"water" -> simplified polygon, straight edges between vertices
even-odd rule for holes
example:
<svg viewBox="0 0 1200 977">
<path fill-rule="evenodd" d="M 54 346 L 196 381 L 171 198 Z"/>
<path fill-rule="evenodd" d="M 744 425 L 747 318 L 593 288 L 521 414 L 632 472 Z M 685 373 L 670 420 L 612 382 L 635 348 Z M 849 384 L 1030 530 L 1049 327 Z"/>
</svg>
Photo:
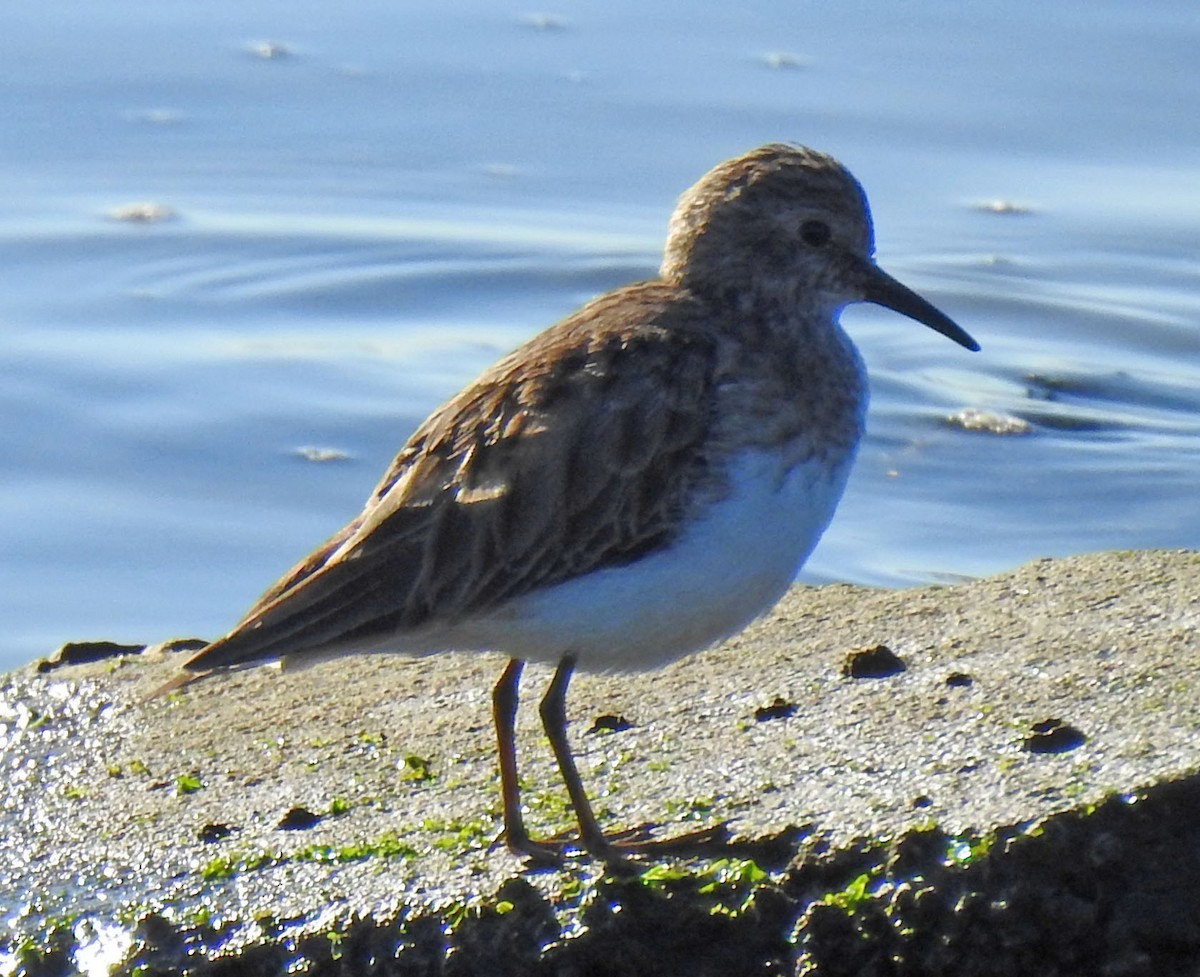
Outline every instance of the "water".
<svg viewBox="0 0 1200 977">
<path fill-rule="evenodd" d="M 1200 204 L 1195 92 L 1200 91 L 1200 9 L 1188 0 L 1049 4 L 762 2 L 739 5 L 558 3 L 544 11 L 470 1 L 419 8 L 368 0 L 340 4 L 61 0 L 52 6 L 6 4 L 0 16 L 0 669 L 17 665 L 74 638 L 149 641 L 221 632 L 282 571 L 355 513 L 395 450 L 425 414 L 503 352 L 600 291 L 653 273 L 673 198 L 714 162 L 762 142 L 790 138 L 836 154 L 865 183 L 874 208 L 881 264 L 958 319 L 985 347 L 975 356 L 886 311 L 859 305 L 844 316 L 873 373 L 872 429 L 838 516 L 804 576 L 894 585 L 994 572 L 1036 556 L 1118 547 L 1200 546 Z M 1027 435 L 967 433 L 944 420 L 967 406 L 1026 419 Z M 146 223 L 110 219 L 113 209 L 142 201 L 172 208 L 175 219 Z"/>
</svg>

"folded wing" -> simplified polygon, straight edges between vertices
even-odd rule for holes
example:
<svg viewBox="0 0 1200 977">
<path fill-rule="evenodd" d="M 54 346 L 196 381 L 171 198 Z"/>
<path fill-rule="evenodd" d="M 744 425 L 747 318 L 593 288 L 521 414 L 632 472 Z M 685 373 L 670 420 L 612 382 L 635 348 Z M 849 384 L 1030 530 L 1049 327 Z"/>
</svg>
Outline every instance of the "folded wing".
<svg viewBox="0 0 1200 977">
<path fill-rule="evenodd" d="M 511 598 L 597 568 L 625 563 L 669 540 L 691 487 L 707 476 L 705 444 L 710 425 L 715 351 L 694 301 L 678 291 L 649 282 L 603 296 L 504 359 L 432 415 L 401 450 L 360 515 L 269 588 L 234 630 L 196 655 L 185 667 L 198 671 L 349 650 L 386 650 L 396 635 L 486 612 Z"/>
</svg>

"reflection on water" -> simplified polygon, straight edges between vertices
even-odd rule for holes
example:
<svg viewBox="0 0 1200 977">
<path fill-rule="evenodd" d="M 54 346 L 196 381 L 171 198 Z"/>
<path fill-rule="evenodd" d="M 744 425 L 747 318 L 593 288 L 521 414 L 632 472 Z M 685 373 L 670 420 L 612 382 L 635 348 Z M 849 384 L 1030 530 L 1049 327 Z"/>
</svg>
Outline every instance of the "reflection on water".
<svg viewBox="0 0 1200 977">
<path fill-rule="evenodd" d="M 1197 131 L 1177 91 L 1200 90 L 1196 19 L 1182 0 L 1141 16 L 1120 5 L 1067 15 L 1028 3 L 1023 16 L 935 4 L 864 37 L 852 3 L 798 13 L 783 3 L 724 10 L 560 8 L 555 31 L 470 3 L 436 16 L 365 2 L 333 17 L 265 3 L 253 14 L 223 3 L 155 15 L 68 1 L 60 19 L 34 7 L 4 12 L 21 54 L 0 62 L 0 412 L 0 618 L 0 668 L 34 657 L 71 638 L 153 639 L 220 632 L 283 569 L 355 513 L 391 456 L 427 412 L 502 353 L 598 292 L 653 273 L 672 197 L 718 159 L 763 141 L 796 137 L 841 156 L 865 184 L 875 209 L 881 264 L 946 310 L 984 345 L 973 356 L 882 310 L 855 306 L 844 315 L 873 375 L 871 428 L 843 504 L 804 578 L 900 584 L 991 572 L 1033 557 L 1114 547 L 1200 546 L 1200 277 Z M 1024 433 L 998 434 L 950 421 L 966 409 L 1025 422 Z M 288 57 L 260 57 L 262 43 Z"/>
</svg>

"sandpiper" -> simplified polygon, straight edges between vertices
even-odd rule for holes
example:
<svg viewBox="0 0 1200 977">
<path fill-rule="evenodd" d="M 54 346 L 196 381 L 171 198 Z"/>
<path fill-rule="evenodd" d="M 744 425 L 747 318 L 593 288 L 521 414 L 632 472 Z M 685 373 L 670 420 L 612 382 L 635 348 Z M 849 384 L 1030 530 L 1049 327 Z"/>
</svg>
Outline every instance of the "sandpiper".
<svg viewBox="0 0 1200 977">
<path fill-rule="evenodd" d="M 654 668 L 732 635 L 780 599 L 828 524 L 841 494 L 862 432 L 867 396 L 863 363 L 837 320 L 842 307 L 857 301 L 878 302 L 975 351 L 977 343 L 948 317 L 873 264 L 873 228 L 861 185 L 833 158 L 800 146 L 772 144 L 718 164 L 682 195 L 672 217 L 659 277 L 604 294 L 507 355 L 430 416 L 407 441 L 357 517 L 270 587 L 233 630 L 189 659 L 178 685 L 204 674 L 277 660 L 305 663 L 355 653 L 427 654 L 447 650 L 501 652 L 510 659 L 493 692 L 506 843 L 536 861 L 560 858 L 560 848 L 530 839 L 521 814 L 514 735 L 519 678 L 528 659 L 558 666 L 539 708 L 578 821 L 580 848 L 614 863 L 624 856 L 598 825 L 575 765 L 566 732 L 565 696 L 574 668 L 605 670 Z"/>
</svg>

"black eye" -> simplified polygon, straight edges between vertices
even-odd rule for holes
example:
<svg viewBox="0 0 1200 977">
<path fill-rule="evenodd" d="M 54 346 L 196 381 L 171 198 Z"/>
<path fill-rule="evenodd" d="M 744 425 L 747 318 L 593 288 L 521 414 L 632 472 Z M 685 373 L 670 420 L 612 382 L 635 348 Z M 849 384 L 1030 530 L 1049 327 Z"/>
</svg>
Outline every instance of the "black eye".
<svg viewBox="0 0 1200 977">
<path fill-rule="evenodd" d="M 802 241 L 809 246 L 816 248 L 822 247 L 829 242 L 831 235 L 831 230 L 828 224 L 819 220 L 809 220 L 802 223 L 800 227 L 800 236 Z"/>
</svg>

